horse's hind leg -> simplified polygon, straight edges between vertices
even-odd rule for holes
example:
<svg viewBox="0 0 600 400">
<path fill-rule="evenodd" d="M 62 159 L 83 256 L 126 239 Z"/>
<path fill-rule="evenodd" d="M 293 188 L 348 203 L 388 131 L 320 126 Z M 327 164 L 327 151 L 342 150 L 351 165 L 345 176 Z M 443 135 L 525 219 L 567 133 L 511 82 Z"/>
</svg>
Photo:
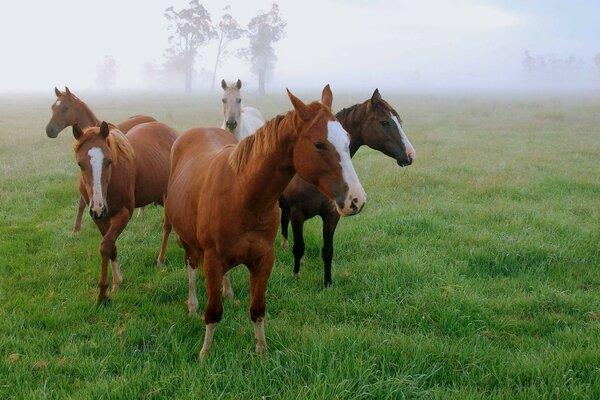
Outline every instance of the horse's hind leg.
<svg viewBox="0 0 600 400">
<path fill-rule="evenodd" d="M 289 205 L 282 195 L 279 200 L 279 206 L 281 210 L 281 235 L 280 248 L 287 248 L 288 244 L 288 227 L 290 220 L 290 209 Z"/>
<path fill-rule="evenodd" d="M 200 255 L 194 248 L 190 246 L 181 240 L 181 244 L 185 251 L 185 261 L 188 273 L 188 311 L 190 315 L 195 314 L 198 309 L 197 289 L 196 288 L 197 272 L 198 264 L 200 260 Z"/>
<path fill-rule="evenodd" d="M 231 285 L 230 278 L 230 271 L 229 271 L 223 275 L 223 283 L 222 290 L 223 296 L 228 298 L 232 298 L 234 297 L 234 293 Z"/>
<path fill-rule="evenodd" d="M 206 277 L 207 304 L 205 309 L 204 316 L 206 327 L 205 336 L 202 348 L 199 354 L 199 358 L 203 359 L 211 348 L 213 335 L 217 325 L 222 318 L 223 310 L 220 290 L 221 290 L 224 266 L 219 258 L 209 253 L 205 253 L 203 265 Z"/>
<path fill-rule="evenodd" d="M 264 318 L 266 305 L 265 294 L 268 280 L 272 271 L 274 260 L 274 251 L 271 249 L 269 253 L 265 254 L 258 264 L 249 266 L 250 274 L 250 292 L 251 296 L 250 315 L 254 325 L 254 330 L 256 341 L 256 353 L 265 353 L 267 350 L 264 328 Z"/>
<path fill-rule="evenodd" d="M 146 207 L 140 207 L 140 209 L 139 207 L 136 215 L 136 218 L 141 218 L 144 213 L 144 208 Z"/>
<path fill-rule="evenodd" d="M 299 280 L 299 272 L 301 260 L 304 254 L 305 249 L 305 245 L 303 237 L 303 230 L 304 216 L 297 209 L 292 212 L 291 218 L 293 235 L 294 235 L 293 251 L 294 259 L 294 277 Z"/>
<path fill-rule="evenodd" d="M 163 208 L 163 212 L 162 227 L 163 229 L 161 245 L 159 255 L 157 261 L 157 266 L 159 267 L 163 265 L 164 263 L 167 245 L 169 236 L 172 229 L 172 226 L 167 216 L 166 210 L 167 209 Z"/>
<path fill-rule="evenodd" d="M 324 264 L 324 287 L 330 287 L 332 283 L 331 269 L 333 254 L 333 239 L 336 228 L 340 218 L 340 216 L 335 210 L 324 215 L 321 215 L 323 222 L 323 240 L 322 257 Z"/>
<path fill-rule="evenodd" d="M 82 220 L 83 212 L 87 204 L 83 196 L 80 196 L 78 208 L 75 222 L 72 233 L 77 233 L 80 231 Z"/>
</svg>

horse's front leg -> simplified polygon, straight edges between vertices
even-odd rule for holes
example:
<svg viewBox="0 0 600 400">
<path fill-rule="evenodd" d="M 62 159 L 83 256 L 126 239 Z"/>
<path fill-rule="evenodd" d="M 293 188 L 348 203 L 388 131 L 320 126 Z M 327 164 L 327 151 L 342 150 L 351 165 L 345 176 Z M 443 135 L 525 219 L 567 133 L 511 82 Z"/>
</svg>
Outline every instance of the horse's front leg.
<svg viewBox="0 0 600 400">
<path fill-rule="evenodd" d="M 257 263 L 248 267 L 250 272 L 250 293 L 251 297 L 250 312 L 250 317 L 253 322 L 256 341 L 256 351 L 258 354 L 267 352 L 267 347 L 264 329 L 264 317 L 266 305 L 265 302 L 265 296 L 267 285 L 274 263 L 274 250 L 272 247 L 268 253 L 263 256 Z"/>
<path fill-rule="evenodd" d="M 80 196 L 78 208 L 75 223 L 72 231 L 74 234 L 79 232 L 81 227 L 83 213 L 85 208 L 87 204 L 83 196 Z"/>
<path fill-rule="evenodd" d="M 98 299 L 99 303 L 105 302 L 108 298 L 107 291 L 108 283 L 107 266 L 110 260 L 113 274 L 113 284 L 112 291 L 116 291 L 122 282 L 122 276 L 117 258 L 117 252 L 116 241 L 128 223 L 130 216 L 130 211 L 123 207 L 118 213 L 113 216 L 100 244 L 100 252 L 102 260 L 99 284 L 100 291 Z"/>
</svg>

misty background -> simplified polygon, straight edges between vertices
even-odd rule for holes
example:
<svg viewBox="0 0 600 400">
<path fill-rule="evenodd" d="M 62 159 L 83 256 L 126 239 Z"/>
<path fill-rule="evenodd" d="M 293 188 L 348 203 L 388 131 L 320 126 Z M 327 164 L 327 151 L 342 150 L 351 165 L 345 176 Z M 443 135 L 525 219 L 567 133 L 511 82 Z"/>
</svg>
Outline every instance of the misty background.
<svg viewBox="0 0 600 400">
<path fill-rule="evenodd" d="M 598 92 L 600 88 L 600 2 L 591 1 L 437 0 L 411 1 L 397 0 L 288 0 L 276 2 L 283 27 L 281 37 L 270 44 L 275 57 L 265 83 L 267 93 L 289 87 L 294 90 L 320 88 L 327 82 L 336 90 L 371 90 L 376 87 L 400 91 L 566 91 Z M 53 93 L 53 87 L 69 86 L 72 90 L 104 92 L 130 90 L 185 92 L 185 73 L 169 66 L 170 36 L 175 35 L 164 12 L 171 6 L 175 12 L 191 7 L 189 0 L 105 0 L 101 2 L 74 0 L 3 2 L 0 18 L 0 93 Z M 250 61 L 248 36 L 243 34 L 227 44 L 228 55 L 217 68 L 215 91 L 220 91 L 220 80 L 234 81 L 240 77 L 247 93 L 257 93 L 260 80 Z M 257 15 L 269 13 L 273 0 L 235 1 L 199 0 L 209 15 L 211 24 L 216 27 L 224 14 L 230 14 L 243 30 Z M 198 47 L 191 77 L 191 91 L 195 93 L 210 92 L 219 46 L 218 37 L 211 37 Z"/>
</svg>

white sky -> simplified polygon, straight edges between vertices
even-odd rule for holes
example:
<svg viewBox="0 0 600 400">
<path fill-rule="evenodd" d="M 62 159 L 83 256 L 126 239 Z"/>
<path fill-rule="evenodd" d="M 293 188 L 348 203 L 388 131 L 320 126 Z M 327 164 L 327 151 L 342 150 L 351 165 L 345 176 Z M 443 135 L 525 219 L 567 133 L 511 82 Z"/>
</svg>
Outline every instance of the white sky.
<svg viewBox="0 0 600 400">
<path fill-rule="evenodd" d="M 585 72 L 593 76 L 592 55 L 600 51 L 599 6 L 593 1 L 558 2 L 554 1 L 482 0 L 345 0 L 283 0 L 279 2 L 283 18 L 287 22 L 286 37 L 275 46 L 278 59 L 272 87 L 322 86 L 325 82 L 348 89 L 367 87 L 454 88 L 466 85 L 485 88 L 494 88 L 518 84 L 522 78 L 521 59 L 526 48 L 537 54 L 555 54 L 562 57 L 572 54 L 586 58 Z M 77 91 L 96 88 L 96 66 L 108 53 L 118 61 L 117 88 L 145 87 L 141 72 L 143 63 L 149 61 L 162 63 L 168 35 L 164 9 L 172 5 L 177 9 L 187 5 L 187 0 L 51 0 L 3 2 L 0 10 L 0 91 L 49 91 L 55 86 L 68 86 Z M 272 0 L 201 1 L 217 21 L 225 4 L 231 4 L 231 12 L 244 26 L 259 10 L 268 11 Z M 246 87 L 256 86 L 248 65 L 239 60 L 229 59 L 217 75 L 228 80 L 239 78 L 248 83 Z M 214 44 L 199 50 L 203 57 L 197 60 L 196 68 L 212 69 L 216 50 Z M 246 42 L 241 40 L 233 45 L 242 47 Z"/>
</svg>

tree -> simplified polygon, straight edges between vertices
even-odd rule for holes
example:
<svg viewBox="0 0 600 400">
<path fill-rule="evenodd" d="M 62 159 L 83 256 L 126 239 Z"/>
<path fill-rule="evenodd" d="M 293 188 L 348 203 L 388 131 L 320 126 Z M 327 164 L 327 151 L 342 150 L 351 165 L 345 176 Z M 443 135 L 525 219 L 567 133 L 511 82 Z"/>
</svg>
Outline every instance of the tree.
<svg viewBox="0 0 600 400">
<path fill-rule="evenodd" d="M 169 36 L 169 40 L 170 46 L 167 50 L 167 56 L 166 69 L 172 69 L 181 70 L 185 77 L 185 91 L 188 95 L 192 90 L 192 80 L 194 68 L 194 64 L 199 48 L 212 40 L 216 34 L 211 22 L 210 14 L 198 0 L 191 0 L 188 8 L 177 11 L 172 7 L 167 8 L 164 15 L 170 23 L 169 30 L 173 31 L 173 35 Z"/>
<path fill-rule="evenodd" d="M 249 22 L 247 32 L 250 43 L 249 48 L 240 53 L 250 60 L 252 72 L 258 76 L 259 82 L 259 93 L 265 94 L 265 80 L 269 78 L 274 68 L 277 59 L 272 44 L 283 38 L 285 34 L 284 29 L 286 24 L 281 18 L 278 5 L 273 3 L 270 11 L 256 16 Z"/>
<path fill-rule="evenodd" d="M 529 50 L 525 50 L 524 57 L 522 63 L 523 67 L 525 71 L 528 75 L 532 75 L 536 70 L 536 59 L 530 55 L 530 54 Z"/>
<path fill-rule="evenodd" d="M 221 20 L 216 28 L 216 32 L 218 43 L 218 49 L 214 67 L 211 85 L 211 92 L 214 92 L 214 90 L 216 79 L 217 71 L 223 61 L 231 55 L 228 49 L 228 45 L 233 41 L 239 39 L 244 35 L 245 31 L 228 11 L 230 10 L 230 6 L 227 6 L 222 10 L 227 12 L 221 17 Z"/>
<path fill-rule="evenodd" d="M 96 83 L 98 84 L 106 91 L 116 83 L 117 64 L 114 58 L 110 55 L 106 55 L 101 63 L 97 65 L 96 70 L 97 75 L 96 79 Z"/>
<path fill-rule="evenodd" d="M 600 53 L 596 53 L 598 54 L 595 54 L 594 59 L 593 57 L 594 62 L 599 74 L 600 74 Z"/>
</svg>

